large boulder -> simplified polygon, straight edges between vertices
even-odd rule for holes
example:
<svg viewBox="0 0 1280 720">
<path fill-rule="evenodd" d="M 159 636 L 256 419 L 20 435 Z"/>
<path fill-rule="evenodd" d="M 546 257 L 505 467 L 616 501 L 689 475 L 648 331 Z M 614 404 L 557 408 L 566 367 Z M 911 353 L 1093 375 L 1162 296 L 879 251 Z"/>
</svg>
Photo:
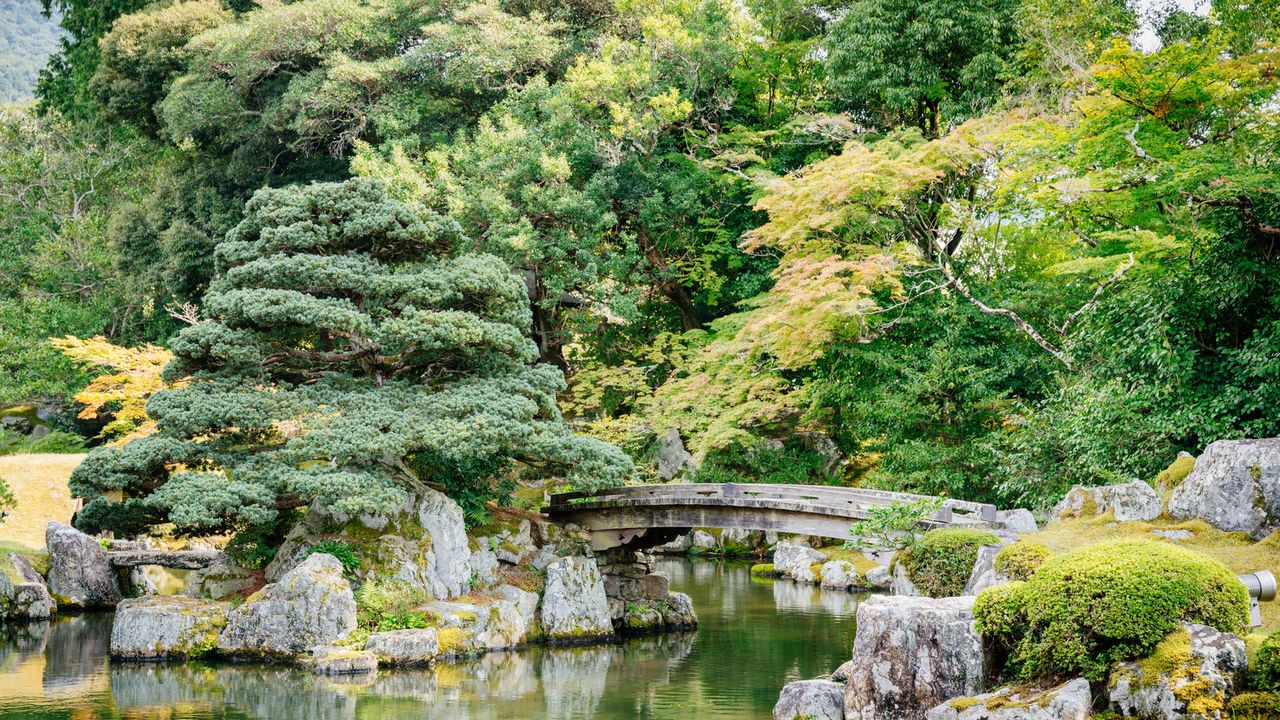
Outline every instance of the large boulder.
<svg viewBox="0 0 1280 720">
<path fill-rule="evenodd" d="M 50 558 L 50 567 L 47 578 L 48 590 L 61 608 L 114 608 L 123 598 L 116 574 L 103 547 L 93 538 L 67 525 L 51 521 L 46 530 L 46 543 Z"/>
<path fill-rule="evenodd" d="M 343 638 L 356 627 L 356 607 L 351 587 L 344 577 L 342 564 L 330 554 L 316 553 L 281 577 L 277 583 L 267 585 L 231 612 L 217 645 L 220 651 L 235 656 L 266 659 L 291 657 L 320 645 L 324 645 Z"/>
<path fill-rule="evenodd" d="M 830 560 L 822 564 L 820 572 L 820 584 L 822 588 L 847 590 L 856 587 L 864 586 L 862 579 L 853 563 L 846 560 Z"/>
<path fill-rule="evenodd" d="M 1009 582 L 1009 578 L 995 569 L 995 557 L 1010 543 L 1003 542 L 993 545 L 986 545 L 979 548 L 973 569 L 962 595 L 977 595 L 989 588 Z"/>
<path fill-rule="evenodd" d="M 300 661 L 301 665 L 309 669 L 317 675 L 330 676 L 367 674 L 376 671 L 379 663 L 375 653 L 334 645 L 322 645 L 311 649 L 310 653 Z"/>
<path fill-rule="evenodd" d="M 794 579 L 803 582 L 817 582 L 818 579 L 814 572 L 814 566 L 827 562 L 828 556 L 808 545 L 795 542 L 781 541 L 775 547 L 773 557 L 774 570 L 776 574 Z"/>
<path fill-rule="evenodd" d="M 852 662 L 844 700 L 846 717 L 852 720 L 922 720 L 928 710 L 951 698 L 974 695 L 981 690 L 986 667 L 982 639 L 974 627 L 972 596 L 935 599 L 892 596 L 873 596 L 858 606 Z"/>
<path fill-rule="evenodd" d="M 0 566 L 0 619 L 6 616 L 10 619 L 20 621 L 43 620 L 51 618 L 56 610 L 56 604 L 46 586 L 44 579 L 25 558 L 15 553 L 10 553 L 7 558 L 13 573 L 12 581 Z"/>
<path fill-rule="evenodd" d="M 773 710 L 773 720 L 843 720 L 845 716 L 843 704 L 844 686 L 836 682 L 818 679 L 792 682 L 785 685 Z"/>
<path fill-rule="evenodd" d="M 1179 519 L 1201 518 L 1218 529 L 1230 532 L 1242 532 L 1261 538 L 1280 524 L 1280 438 L 1244 440 L 1222 440 L 1211 443 L 1195 461 L 1194 466 L 1174 492 L 1169 503 L 1169 515 Z"/>
<path fill-rule="evenodd" d="M 904 597 L 920 597 L 922 594 L 912 581 L 905 567 L 899 563 L 895 563 L 892 567 L 889 590 L 892 595 Z"/>
<path fill-rule="evenodd" d="M 227 623 L 230 604 L 193 598 L 166 596 L 148 596 L 123 600 L 117 607 L 112 627 L 110 646 L 112 657 L 134 660 L 176 659 L 194 658 L 210 653 L 216 648 L 219 634 Z"/>
<path fill-rule="evenodd" d="M 422 629 L 406 629 L 372 633 L 366 639 L 365 650 L 374 653 L 381 664 L 393 666 L 421 666 L 431 664 L 439 653 L 438 631 L 432 627 Z"/>
<path fill-rule="evenodd" d="M 463 513 L 458 504 L 442 493 L 424 487 L 416 497 L 411 498 L 396 512 L 385 515 L 351 517 L 315 503 L 286 536 L 274 559 L 265 569 L 266 581 L 273 582 L 303 561 L 312 547 L 326 539 L 336 539 L 348 543 L 361 561 L 358 573 L 361 580 L 394 579 L 425 590 L 437 598 L 454 598 L 468 590 L 472 573 L 470 562 L 472 552 L 468 544 Z"/>
<path fill-rule="evenodd" d="M 1087 487 L 1079 485 L 1074 486 L 1053 510 L 1051 515 L 1055 519 L 1062 519 L 1098 515 L 1113 511 L 1116 521 L 1147 521 L 1159 517 L 1163 510 L 1163 503 L 1158 493 L 1146 482 L 1134 481 L 1126 484 Z"/>
<path fill-rule="evenodd" d="M 547 567 L 546 581 L 541 613 L 541 625 L 544 637 L 552 643 L 579 642 L 613 635 L 613 629 L 611 613 L 603 581 L 596 562 L 593 558 L 575 556 L 558 560 Z"/>
<path fill-rule="evenodd" d="M 669 427 L 657 437 L 657 445 L 655 456 L 658 474 L 663 481 L 669 482 L 687 472 L 696 472 L 697 464 L 693 457 L 685 448 L 679 430 L 674 427 Z"/>
<path fill-rule="evenodd" d="M 1185 624 L 1159 644 L 1151 657 L 1141 661 L 1120 663 L 1113 668 L 1108 684 L 1108 696 L 1112 710 L 1126 717 L 1136 717 L 1146 720 L 1219 720 L 1227 716 L 1226 703 L 1247 663 L 1244 643 L 1238 636 L 1201 625 Z"/>
<path fill-rule="evenodd" d="M 1039 529 L 1036 521 L 1030 510 L 1023 508 L 997 512 L 997 526 L 1003 529 L 1019 533 L 1035 532 Z"/>
<path fill-rule="evenodd" d="M 539 600 L 537 593 L 527 591 L 511 585 L 503 585 L 496 589 L 499 599 L 490 604 L 487 609 L 487 625 L 478 633 L 477 644 L 490 650 L 507 649 L 521 646 L 534 639 L 539 630 L 537 615 Z"/>
<path fill-rule="evenodd" d="M 1092 695 L 1089 682 L 1082 677 L 1048 690 L 1003 687 L 992 693 L 969 697 L 955 698 L 932 709 L 927 714 L 927 720 L 1086 720 L 1092 714 Z"/>
</svg>

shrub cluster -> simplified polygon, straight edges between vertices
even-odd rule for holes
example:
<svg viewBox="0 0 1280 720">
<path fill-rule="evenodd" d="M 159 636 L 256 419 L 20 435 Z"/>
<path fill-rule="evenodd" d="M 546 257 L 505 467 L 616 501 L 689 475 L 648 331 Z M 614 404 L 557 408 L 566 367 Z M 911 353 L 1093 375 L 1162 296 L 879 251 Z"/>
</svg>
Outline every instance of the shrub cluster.
<svg viewBox="0 0 1280 720">
<path fill-rule="evenodd" d="M 947 597 L 961 595 L 970 576 L 979 550 L 982 546 L 996 543 L 1000 540 L 992 533 L 980 530 L 960 528 L 945 528 L 928 532 L 920 540 L 903 550 L 896 559 L 905 569 L 909 578 L 922 593 L 930 597 Z"/>
<path fill-rule="evenodd" d="M 1250 663 L 1249 672 L 1250 685 L 1255 689 L 1273 692 L 1280 691 L 1280 632 L 1270 634 L 1262 643 Z"/>
<path fill-rule="evenodd" d="M 1248 596 L 1242 584 L 1218 561 L 1185 548 L 1144 540 L 1121 540 L 1094 545 L 1046 560 L 1027 581 L 993 588 L 979 596 L 974 609 L 978 630 L 1008 653 L 1009 671 L 1023 678 L 1083 676 L 1091 680 L 1101 680 L 1114 662 L 1145 657 L 1184 621 L 1212 626 L 1222 631 L 1241 633 L 1248 625 Z"/>
<path fill-rule="evenodd" d="M 1048 548 L 1040 544 L 1028 541 L 1019 541 L 1000 550 L 995 559 L 994 566 L 995 570 L 1012 580 L 1027 580 L 1052 553 Z"/>
</svg>

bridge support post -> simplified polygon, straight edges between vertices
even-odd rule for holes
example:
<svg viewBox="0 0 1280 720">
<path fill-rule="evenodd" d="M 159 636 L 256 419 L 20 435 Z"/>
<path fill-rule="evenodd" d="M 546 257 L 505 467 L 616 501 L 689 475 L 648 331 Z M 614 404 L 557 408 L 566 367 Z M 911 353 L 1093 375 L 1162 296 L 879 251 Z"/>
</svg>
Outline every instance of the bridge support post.
<svg viewBox="0 0 1280 720">
<path fill-rule="evenodd" d="M 623 547 L 617 547 L 596 553 L 596 560 L 601 572 L 615 630 L 621 635 L 635 635 L 696 628 L 697 619 L 688 596 L 670 591 L 668 578 L 654 572 L 656 564 L 652 556 L 645 552 Z"/>
</svg>

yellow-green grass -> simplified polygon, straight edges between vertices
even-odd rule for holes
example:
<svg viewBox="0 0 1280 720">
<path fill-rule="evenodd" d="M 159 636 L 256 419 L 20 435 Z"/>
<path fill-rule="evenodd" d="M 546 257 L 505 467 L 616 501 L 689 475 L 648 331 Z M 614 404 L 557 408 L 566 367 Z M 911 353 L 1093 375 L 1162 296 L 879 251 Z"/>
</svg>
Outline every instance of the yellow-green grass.
<svg viewBox="0 0 1280 720">
<path fill-rule="evenodd" d="M 1123 538 L 1142 538 L 1168 542 L 1201 552 L 1216 559 L 1238 574 L 1267 569 L 1280 575 L 1280 530 L 1257 542 L 1246 534 L 1222 532 L 1201 520 L 1178 521 L 1166 515 L 1149 522 L 1135 521 L 1117 523 L 1112 512 L 1096 516 L 1055 521 L 1035 533 L 1025 533 L 1021 537 L 1043 544 L 1056 553 L 1061 553 L 1108 540 Z M 1263 626 L 1258 632 L 1268 633 L 1280 630 L 1280 600 L 1261 603 Z M 1154 534 L 1155 530 L 1185 530 L 1193 534 L 1185 540 L 1166 540 Z"/>
<path fill-rule="evenodd" d="M 8 517 L 0 526 L 0 547 L 43 548 L 46 526 L 51 521 L 69 523 L 75 507 L 68 486 L 68 480 L 72 471 L 84 458 L 84 454 L 28 454 L 22 455 L 0 456 L 0 477 L 4 478 L 16 498 L 16 507 L 9 511 Z"/>
</svg>

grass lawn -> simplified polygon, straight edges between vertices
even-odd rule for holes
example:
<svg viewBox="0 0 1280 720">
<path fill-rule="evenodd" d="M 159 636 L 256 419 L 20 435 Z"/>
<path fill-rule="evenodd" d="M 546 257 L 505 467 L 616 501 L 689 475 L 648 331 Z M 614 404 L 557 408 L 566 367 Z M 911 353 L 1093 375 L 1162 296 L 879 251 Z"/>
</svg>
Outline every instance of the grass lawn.
<svg viewBox="0 0 1280 720">
<path fill-rule="evenodd" d="M 71 472 L 84 459 L 85 454 L 29 454 L 0 456 L 0 477 L 5 478 L 18 503 L 0 527 L 0 548 L 21 547 L 36 549 L 44 547 L 45 528 L 50 520 L 69 524 L 74 506 L 67 483 Z"/>
</svg>

